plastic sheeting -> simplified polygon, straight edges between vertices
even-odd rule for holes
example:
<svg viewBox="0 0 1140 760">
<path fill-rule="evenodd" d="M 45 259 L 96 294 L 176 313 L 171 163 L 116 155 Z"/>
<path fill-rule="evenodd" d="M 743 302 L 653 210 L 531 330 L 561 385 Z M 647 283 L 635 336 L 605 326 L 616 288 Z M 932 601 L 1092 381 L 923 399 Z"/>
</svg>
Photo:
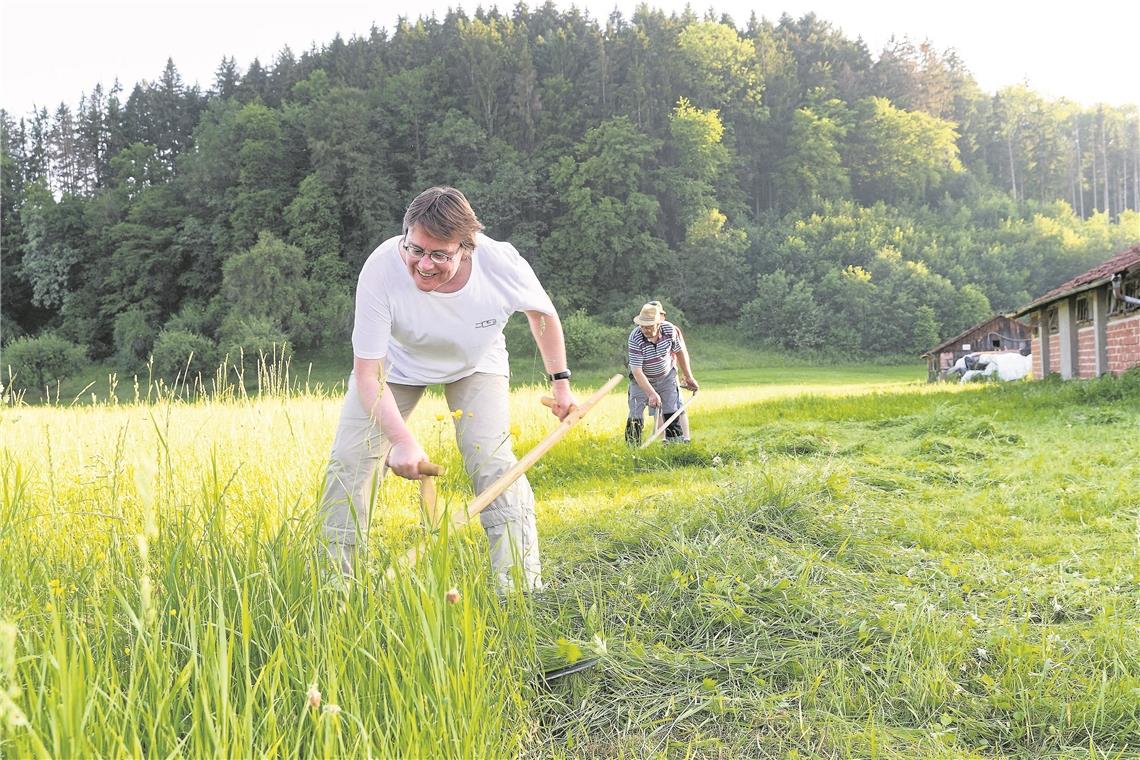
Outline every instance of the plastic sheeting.
<svg viewBox="0 0 1140 760">
<path fill-rule="evenodd" d="M 971 354 L 961 358 L 948 370 L 948 374 L 953 371 L 962 372 L 961 382 L 967 382 L 979 377 L 996 377 L 1003 381 L 1016 380 L 1026 377 L 1031 372 L 1032 362 L 1031 356 L 1015 352 L 991 352 Z"/>
</svg>

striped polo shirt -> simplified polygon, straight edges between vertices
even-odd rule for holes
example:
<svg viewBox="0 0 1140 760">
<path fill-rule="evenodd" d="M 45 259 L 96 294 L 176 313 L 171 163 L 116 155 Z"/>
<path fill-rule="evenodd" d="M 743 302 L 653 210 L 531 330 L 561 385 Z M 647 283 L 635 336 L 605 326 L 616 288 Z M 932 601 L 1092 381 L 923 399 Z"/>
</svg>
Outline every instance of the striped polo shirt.
<svg viewBox="0 0 1140 760">
<path fill-rule="evenodd" d="M 628 363 L 631 370 L 640 367 L 648 378 L 655 378 L 663 376 L 673 369 L 674 364 L 672 353 L 681 350 L 676 329 L 669 321 L 661 322 L 661 328 L 658 343 L 652 343 L 644 335 L 639 327 L 635 327 L 628 337 Z"/>
</svg>

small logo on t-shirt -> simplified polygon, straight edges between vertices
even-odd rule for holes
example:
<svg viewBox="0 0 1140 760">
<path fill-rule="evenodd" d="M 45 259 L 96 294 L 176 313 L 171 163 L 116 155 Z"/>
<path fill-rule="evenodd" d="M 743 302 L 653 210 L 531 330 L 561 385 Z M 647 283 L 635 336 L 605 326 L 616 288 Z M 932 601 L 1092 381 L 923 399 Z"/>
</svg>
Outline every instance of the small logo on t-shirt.
<svg viewBox="0 0 1140 760">
<path fill-rule="evenodd" d="M 476 329 L 484 328 L 493 326 L 497 324 L 497 319 L 487 319 L 489 320 L 484 320 L 475 324 Z"/>
</svg>

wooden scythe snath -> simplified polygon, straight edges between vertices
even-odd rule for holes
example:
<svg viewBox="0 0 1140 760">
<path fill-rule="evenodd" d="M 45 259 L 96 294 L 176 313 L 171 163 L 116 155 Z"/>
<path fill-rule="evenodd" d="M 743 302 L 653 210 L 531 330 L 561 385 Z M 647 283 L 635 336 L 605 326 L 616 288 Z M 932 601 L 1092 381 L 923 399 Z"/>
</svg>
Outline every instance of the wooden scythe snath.
<svg viewBox="0 0 1140 760">
<path fill-rule="evenodd" d="M 445 473 L 444 468 L 436 464 L 428 462 L 420 462 L 418 466 L 419 473 L 424 476 L 420 481 L 420 494 L 421 506 L 425 514 L 431 529 L 437 529 L 441 515 L 437 512 L 437 493 L 434 478 Z"/>
<path fill-rule="evenodd" d="M 615 374 L 583 403 L 574 407 L 558 426 L 505 473 L 471 502 L 461 516 L 452 521 L 457 525 L 465 524 L 484 510 L 567 434 L 572 427 L 580 420 L 623 379 L 623 375 Z M 433 529 L 437 528 L 440 516 L 435 505 L 435 485 L 429 482 L 431 474 L 439 474 L 443 470 L 436 465 L 428 463 L 421 463 L 420 472 L 429 476 L 421 480 L 421 499 Z M 414 564 L 426 551 L 428 541 L 421 541 L 404 555 L 386 571 L 386 577 L 389 581 L 395 578 L 397 566 Z"/>
<path fill-rule="evenodd" d="M 640 448 L 646 448 L 664 434 L 670 424 L 674 422 L 686 408 L 696 397 L 698 391 L 693 391 L 689 398 L 685 402 L 680 405 L 678 409 L 657 428 L 650 438 L 643 443 Z"/>
</svg>

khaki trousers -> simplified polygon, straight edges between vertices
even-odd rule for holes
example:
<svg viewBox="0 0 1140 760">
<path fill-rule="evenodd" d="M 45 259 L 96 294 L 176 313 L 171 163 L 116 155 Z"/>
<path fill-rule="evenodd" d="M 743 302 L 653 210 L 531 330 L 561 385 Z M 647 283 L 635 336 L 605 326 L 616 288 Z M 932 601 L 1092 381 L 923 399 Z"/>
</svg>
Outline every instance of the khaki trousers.
<svg viewBox="0 0 1140 760">
<path fill-rule="evenodd" d="M 357 392 L 355 378 L 350 376 L 329 462 L 321 504 L 324 534 L 330 554 L 346 573 L 351 571 L 353 555 L 366 544 L 370 514 L 379 484 L 387 469 L 385 462 L 390 445 L 377 422 L 364 410 Z M 511 446 L 508 377 L 479 372 L 443 386 L 449 410 L 462 410 L 462 416 L 453 417 L 457 443 L 476 494 L 483 492 L 517 462 Z M 529 590 L 542 587 L 533 492 L 525 476 L 520 477 L 479 516 L 489 541 L 492 571 L 501 590 L 511 588 L 516 567 Z M 402 416 L 407 419 L 424 393 L 425 387 L 388 383 Z"/>
</svg>

